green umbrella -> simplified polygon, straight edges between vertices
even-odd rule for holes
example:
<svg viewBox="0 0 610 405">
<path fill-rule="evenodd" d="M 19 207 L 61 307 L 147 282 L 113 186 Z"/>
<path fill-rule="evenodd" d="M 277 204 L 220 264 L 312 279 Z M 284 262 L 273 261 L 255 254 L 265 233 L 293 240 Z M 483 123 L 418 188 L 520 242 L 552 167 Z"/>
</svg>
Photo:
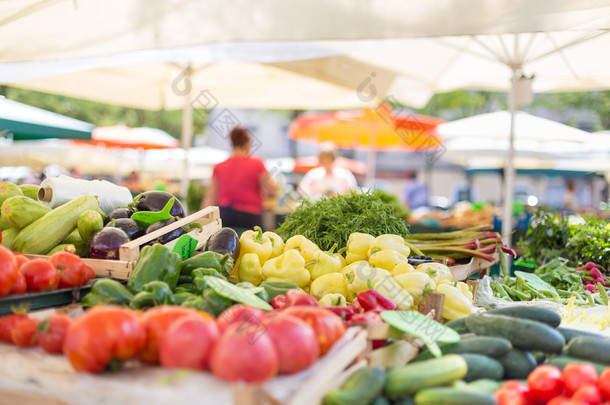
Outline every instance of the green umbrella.
<svg viewBox="0 0 610 405">
<path fill-rule="evenodd" d="M 94 125 L 55 113 L 10 100 L 0 96 L 0 135 L 7 133 L 12 135 L 13 140 L 33 140 L 51 138 L 78 139 L 90 140 Z"/>
</svg>

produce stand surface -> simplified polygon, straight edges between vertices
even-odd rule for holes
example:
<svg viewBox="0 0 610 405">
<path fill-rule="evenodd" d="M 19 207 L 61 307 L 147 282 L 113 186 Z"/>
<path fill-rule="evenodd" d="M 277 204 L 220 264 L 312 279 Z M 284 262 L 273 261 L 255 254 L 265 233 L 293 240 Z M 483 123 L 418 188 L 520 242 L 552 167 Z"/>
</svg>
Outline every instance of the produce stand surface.
<svg viewBox="0 0 610 405">
<path fill-rule="evenodd" d="M 290 376 L 279 376 L 262 385 L 233 384 L 222 381 L 209 372 L 199 372 L 183 370 L 171 370 L 137 364 L 129 364 L 119 372 L 96 375 L 75 372 L 65 356 L 46 354 L 41 348 L 22 349 L 12 345 L 0 344 L 0 405 L 17 404 L 23 405 L 44 404 L 62 405 L 71 404 L 105 405 L 136 404 L 237 404 L 241 405 L 260 404 L 308 405 L 320 403 L 324 394 L 336 384 L 348 367 L 364 352 L 367 342 L 366 331 L 360 328 L 354 327 L 348 329 L 344 337 L 323 357 L 307 370 Z"/>
<path fill-rule="evenodd" d="M 5 315 L 13 312 L 13 308 L 26 307 L 30 310 L 33 310 L 50 307 L 64 306 L 78 301 L 91 290 L 94 280 L 92 280 L 86 285 L 81 287 L 69 288 L 64 288 L 55 290 L 40 292 L 15 295 L 11 295 L 0 298 L 0 315 Z"/>
</svg>

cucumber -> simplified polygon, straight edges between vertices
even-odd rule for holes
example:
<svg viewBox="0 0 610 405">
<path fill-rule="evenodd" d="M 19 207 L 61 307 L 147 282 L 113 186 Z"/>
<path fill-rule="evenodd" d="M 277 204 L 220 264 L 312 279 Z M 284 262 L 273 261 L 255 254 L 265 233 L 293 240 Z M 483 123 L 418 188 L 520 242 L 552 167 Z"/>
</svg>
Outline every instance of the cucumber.
<svg viewBox="0 0 610 405">
<path fill-rule="evenodd" d="M 493 380 L 484 378 L 485 379 L 479 379 L 466 384 L 460 387 L 451 387 L 456 388 L 463 390 L 479 392 L 493 394 L 502 386 L 504 382 L 502 381 Z"/>
<path fill-rule="evenodd" d="M 536 362 L 538 365 L 542 364 L 546 361 L 547 357 L 548 356 L 544 353 L 539 351 L 531 351 L 530 353 L 534 358 Z"/>
<path fill-rule="evenodd" d="M 82 241 L 88 246 L 91 236 L 96 232 L 100 231 L 104 227 L 103 218 L 99 212 L 95 210 L 87 210 L 81 214 L 78 218 L 77 223 L 77 229 Z"/>
<path fill-rule="evenodd" d="M 7 199 L 3 202 L 0 209 L 3 220 L 9 225 L 14 228 L 21 229 L 35 221 L 51 211 L 50 208 L 36 201 L 24 196 L 15 196 Z"/>
<path fill-rule="evenodd" d="M 561 314 L 546 308 L 538 307 L 527 305 L 515 305 L 502 308 L 498 308 L 487 311 L 487 313 L 492 314 L 504 315 L 514 317 L 525 319 L 528 319 L 544 323 L 555 328 L 559 326 L 561 322 Z"/>
<path fill-rule="evenodd" d="M 464 378 L 464 381 L 469 382 L 485 378 L 496 380 L 501 380 L 504 374 L 504 370 L 502 364 L 496 360 L 484 355 L 476 354 L 461 354 L 467 364 L 468 369 L 467 374 Z"/>
<path fill-rule="evenodd" d="M 99 205 L 97 197 L 89 195 L 82 195 L 65 204 L 54 209 L 21 230 L 13 242 L 13 250 L 19 252 L 31 254 L 45 254 L 63 241 L 76 227 L 77 220 L 81 213 L 90 209 L 96 209 Z"/>
<path fill-rule="evenodd" d="M 14 228 L 8 228 L 2 231 L 2 238 L 1 242 L 2 246 L 7 247 L 5 248 L 11 249 L 15 239 L 17 236 L 19 232 L 19 230 Z"/>
<path fill-rule="evenodd" d="M 525 350 L 535 350 L 549 353 L 558 354 L 562 352 L 565 341 L 562 335 L 555 329 L 543 323 L 526 319 L 511 317 L 505 315 L 483 314 L 470 314 L 466 319 L 466 323 L 469 329 L 477 335 L 503 337 L 510 341 L 514 348 Z"/>
<path fill-rule="evenodd" d="M 566 343 L 569 343 L 573 338 L 581 336 L 588 336 L 604 338 L 606 336 L 601 334 L 593 332 L 586 331 L 580 330 L 564 327 L 558 327 L 557 330 L 564 336 Z"/>
<path fill-rule="evenodd" d="M 443 354 L 449 354 L 453 353 L 460 354 L 468 353 L 479 354 L 491 357 L 499 357 L 507 353 L 512 347 L 511 343 L 506 339 L 498 337 L 472 335 L 472 337 L 465 338 L 465 335 L 462 335 L 462 339 L 457 343 L 447 344 L 439 346 Z M 434 357 L 426 347 L 421 352 L 413 361 L 420 361 L 430 359 Z"/>
<path fill-rule="evenodd" d="M 393 405 L 415 405 L 414 399 L 411 397 L 405 397 L 407 398 L 402 398 L 393 402 Z"/>
<path fill-rule="evenodd" d="M 572 339 L 566 348 L 566 353 L 568 356 L 596 362 L 604 364 L 610 364 L 610 339 L 605 337 L 580 336 Z"/>
<path fill-rule="evenodd" d="M 385 390 L 386 395 L 392 398 L 400 398 L 409 396 L 422 389 L 450 383 L 465 377 L 468 371 L 467 364 L 462 356 L 455 354 L 450 354 L 442 357 L 411 364 L 407 364 L 405 367 L 393 369 L 388 372 L 388 378 Z"/>
<path fill-rule="evenodd" d="M 445 326 L 449 327 L 453 329 L 460 334 L 470 333 L 469 329 L 467 327 L 465 322 L 465 318 L 459 318 L 461 319 L 454 320 L 446 323 Z"/>
<path fill-rule="evenodd" d="M 379 396 L 370 404 L 373 405 L 392 405 L 391 401 L 387 398 L 383 396 Z"/>
<path fill-rule="evenodd" d="M 445 387 L 437 387 L 422 390 L 415 395 L 415 404 L 418 405 L 497 405 L 497 402 L 495 398 L 492 394 L 480 393 L 472 391 L 465 391 L 453 388 Z"/>
<path fill-rule="evenodd" d="M 585 363 L 590 363 L 597 371 L 600 375 L 608 366 L 604 364 L 589 361 L 572 357 L 565 356 L 561 356 L 556 356 L 550 359 L 549 364 L 555 365 L 561 370 L 563 370 L 567 364 L 571 364 L 572 363 L 576 364 Z"/>
<path fill-rule="evenodd" d="M 497 360 L 502 364 L 504 371 L 503 379 L 526 379 L 530 372 L 534 370 L 537 366 L 536 360 L 530 352 L 514 349 L 503 356 L 499 357 Z"/>
<path fill-rule="evenodd" d="M 24 194 L 22 190 L 16 185 L 10 182 L 3 181 L 5 182 L 0 182 L 0 205 L 7 199 L 14 196 L 23 196 Z"/>
<path fill-rule="evenodd" d="M 24 185 L 19 185 L 19 187 L 22 191 L 24 195 L 25 196 L 34 200 L 38 201 L 38 195 L 40 187 L 40 186 L 32 184 L 22 184 Z"/>
<path fill-rule="evenodd" d="M 380 367 L 372 367 L 368 366 L 358 370 L 348 379 L 340 389 L 334 390 L 326 394 L 323 401 L 324 405 L 369 405 L 382 393 L 386 380 L 386 373 L 384 369 Z"/>
</svg>

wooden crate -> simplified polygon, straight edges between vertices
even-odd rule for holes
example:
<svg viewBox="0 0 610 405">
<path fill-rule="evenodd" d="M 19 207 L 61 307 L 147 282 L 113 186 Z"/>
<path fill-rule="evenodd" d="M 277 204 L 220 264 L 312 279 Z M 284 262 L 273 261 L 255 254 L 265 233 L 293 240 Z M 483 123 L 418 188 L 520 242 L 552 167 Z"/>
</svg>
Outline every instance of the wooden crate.
<svg viewBox="0 0 610 405">
<path fill-rule="evenodd" d="M 192 230 L 188 234 L 198 240 L 197 248 L 202 247 L 211 235 L 222 227 L 218 206 L 210 206 L 155 231 L 126 243 L 119 248 L 119 260 L 103 260 L 99 259 L 83 258 L 83 262 L 93 268 L 97 277 L 110 277 L 126 281 L 129 277 L 143 245 L 187 224 L 196 223 L 202 226 L 202 230 L 196 229 Z M 164 245 L 171 248 L 176 243 L 176 239 Z M 29 255 L 27 257 L 43 257 L 45 256 Z"/>
<path fill-rule="evenodd" d="M 0 405 L 11 404 L 31 405 L 43 404 L 64 405 L 73 404 L 154 405 L 179 404 L 292 405 L 303 405 L 320 404 L 324 395 L 340 381 L 346 369 L 351 366 L 366 348 L 366 332 L 360 328 L 349 328 L 343 338 L 324 356 L 305 371 L 289 376 L 279 376 L 261 385 L 231 384 L 218 379 L 210 373 L 181 370 L 172 370 L 136 364 L 128 365 L 126 369 L 116 373 L 107 373 L 96 375 L 75 372 L 65 357 L 46 354 L 40 348 L 24 349 L 0 343 Z"/>
<path fill-rule="evenodd" d="M 478 257 L 473 257 L 467 264 L 451 266 L 449 268 L 453 276 L 453 281 L 463 281 L 473 274 L 479 273 L 479 278 L 481 278 L 485 275 L 489 275 L 490 269 L 492 266 L 498 263 L 500 257 L 498 252 L 494 252 L 491 256 L 495 259 L 491 262 Z"/>
</svg>

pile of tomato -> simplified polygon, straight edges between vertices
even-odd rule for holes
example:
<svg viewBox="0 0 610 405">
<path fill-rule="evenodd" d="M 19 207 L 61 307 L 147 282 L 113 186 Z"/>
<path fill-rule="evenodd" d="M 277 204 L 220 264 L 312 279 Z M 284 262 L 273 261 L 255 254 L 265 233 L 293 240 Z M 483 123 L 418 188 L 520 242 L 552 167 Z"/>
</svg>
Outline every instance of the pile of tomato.
<svg viewBox="0 0 610 405">
<path fill-rule="evenodd" d="M 58 252 L 44 259 L 35 259 L 31 260 L 21 254 L 15 253 L 0 245 L 0 296 L 22 294 L 28 292 L 39 292 L 63 288 L 71 288 L 85 285 L 96 276 L 92 268 L 86 265 L 79 256 L 68 252 Z"/>
<path fill-rule="evenodd" d="M 552 365 L 540 365 L 530 373 L 527 379 L 527 384 L 515 380 L 506 382 L 495 394 L 499 405 L 610 405 L 610 368 L 605 369 L 599 376 L 596 369 L 589 363 L 569 364 L 562 370 Z"/>
</svg>

